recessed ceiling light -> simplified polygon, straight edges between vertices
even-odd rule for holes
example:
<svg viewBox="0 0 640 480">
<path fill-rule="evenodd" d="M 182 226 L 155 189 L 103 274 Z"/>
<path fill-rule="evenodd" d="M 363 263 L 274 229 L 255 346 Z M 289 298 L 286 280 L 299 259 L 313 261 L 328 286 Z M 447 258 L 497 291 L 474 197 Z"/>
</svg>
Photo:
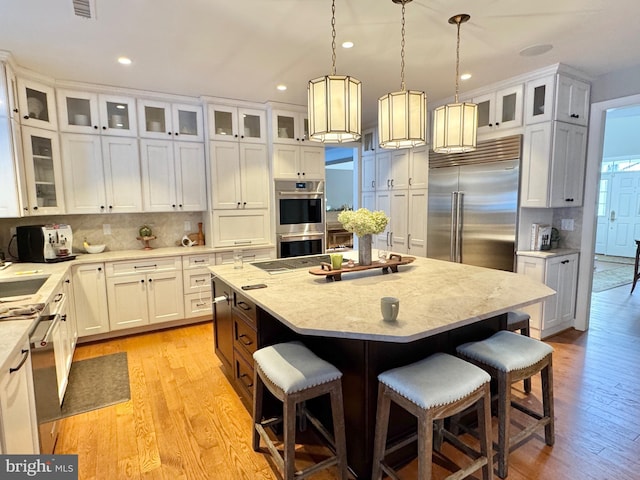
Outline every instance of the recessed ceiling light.
<svg viewBox="0 0 640 480">
<path fill-rule="evenodd" d="M 118 58 L 118 62 L 123 65 L 130 65 L 132 62 L 133 61 L 129 58 L 123 56 Z"/>
<path fill-rule="evenodd" d="M 518 53 L 522 56 L 537 56 L 546 53 L 552 49 L 554 45 L 548 44 L 539 44 L 524 48 Z"/>
<path fill-rule="evenodd" d="M 342 47 L 346 49 L 352 48 L 354 45 L 354 43 L 350 41 L 346 41 L 342 43 Z"/>
<path fill-rule="evenodd" d="M 469 79 L 473 76 L 469 73 L 465 73 L 460 76 L 460 79 L 464 81 Z"/>
<path fill-rule="evenodd" d="M 285 91 L 287 90 L 287 86 L 283 84 L 277 85 L 277 90 L 281 91 Z"/>
</svg>

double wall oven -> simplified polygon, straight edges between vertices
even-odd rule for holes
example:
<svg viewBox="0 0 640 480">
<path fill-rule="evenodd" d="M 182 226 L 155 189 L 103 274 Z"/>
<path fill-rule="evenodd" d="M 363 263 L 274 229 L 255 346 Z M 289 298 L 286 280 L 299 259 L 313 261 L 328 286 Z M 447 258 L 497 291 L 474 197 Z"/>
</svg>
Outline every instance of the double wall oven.
<svg viewBox="0 0 640 480">
<path fill-rule="evenodd" d="M 324 181 L 292 181 L 279 180 L 275 182 L 277 251 L 279 258 L 320 254 L 324 253 L 325 249 Z"/>
</svg>

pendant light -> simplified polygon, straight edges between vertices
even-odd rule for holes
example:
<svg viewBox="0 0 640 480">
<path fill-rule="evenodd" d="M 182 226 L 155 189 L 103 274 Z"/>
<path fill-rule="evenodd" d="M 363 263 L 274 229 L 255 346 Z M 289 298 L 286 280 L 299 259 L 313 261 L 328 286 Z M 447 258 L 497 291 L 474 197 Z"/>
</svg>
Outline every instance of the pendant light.
<svg viewBox="0 0 640 480">
<path fill-rule="evenodd" d="M 424 145 L 426 141 L 426 96 L 424 92 L 405 90 L 404 72 L 405 20 L 405 4 L 412 0 L 392 0 L 394 4 L 402 4 L 401 79 L 401 91 L 389 93 L 379 98 L 378 105 L 378 120 L 379 143 L 382 148 L 406 148 Z"/>
<path fill-rule="evenodd" d="M 468 21 L 471 17 L 466 14 L 459 14 L 449 18 L 448 23 L 457 25 L 456 71 L 455 82 L 455 92 L 454 103 L 439 107 L 434 110 L 433 127 L 433 151 L 439 153 L 462 153 L 476 150 L 477 126 L 477 104 L 464 102 L 460 103 L 458 99 L 459 81 L 459 58 L 460 36 L 460 25 Z"/>
<path fill-rule="evenodd" d="M 308 86 L 308 111 L 309 133 L 310 140 L 326 143 L 340 143 L 360 140 L 361 134 L 361 81 L 349 76 L 336 75 L 336 57 L 335 0 L 332 0 L 332 70 L 330 75 L 310 80 Z"/>
</svg>

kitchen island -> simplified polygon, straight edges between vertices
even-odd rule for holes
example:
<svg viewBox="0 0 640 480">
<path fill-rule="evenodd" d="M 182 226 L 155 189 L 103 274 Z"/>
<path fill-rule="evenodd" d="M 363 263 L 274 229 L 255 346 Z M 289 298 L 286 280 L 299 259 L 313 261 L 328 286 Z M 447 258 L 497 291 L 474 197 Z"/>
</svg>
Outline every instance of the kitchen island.
<svg viewBox="0 0 640 480">
<path fill-rule="evenodd" d="M 553 290 L 523 275 L 417 257 L 414 262 L 400 267 L 398 273 L 382 274 L 381 270 L 345 273 L 340 282 L 327 282 L 324 278 L 311 275 L 306 269 L 270 274 L 250 265 L 235 270 L 232 265 L 211 267 L 215 297 L 227 296 L 230 301 L 221 301 L 214 306 L 216 351 L 245 404 L 250 408 L 253 364 L 250 354 L 257 348 L 298 338 L 321 357 L 332 363 L 344 373 L 343 383 L 349 466 L 359 478 L 369 478 L 371 468 L 377 394 L 377 375 L 383 371 L 416 361 L 438 351 L 454 352 L 457 344 L 487 337 L 506 326 L 506 312 L 543 300 L 554 294 Z M 383 322 L 380 310 L 380 299 L 384 295 L 401 299 L 397 322 Z M 416 426 L 414 419 L 398 410 L 391 422 L 390 436 L 399 435 Z M 310 405 L 326 421 L 327 402 L 322 399 Z M 242 285 L 265 284 L 266 288 L 242 291 Z"/>
</svg>

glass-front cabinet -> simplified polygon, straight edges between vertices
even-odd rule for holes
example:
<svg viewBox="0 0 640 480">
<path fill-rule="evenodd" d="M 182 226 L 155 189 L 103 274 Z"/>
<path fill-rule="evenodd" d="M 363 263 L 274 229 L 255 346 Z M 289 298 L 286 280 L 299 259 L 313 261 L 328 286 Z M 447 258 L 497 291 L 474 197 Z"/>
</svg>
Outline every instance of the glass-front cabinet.
<svg viewBox="0 0 640 480">
<path fill-rule="evenodd" d="M 148 100 L 138 100 L 138 117 L 139 121 L 140 135 L 147 138 L 165 139 L 170 138 L 186 141 L 203 141 L 204 137 L 203 132 L 203 120 L 201 107 L 196 105 L 186 105 Z"/>
<path fill-rule="evenodd" d="M 266 143 L 266 111 L 226 105 L 218 105 L 210 104 L 208 109 L 210 136 L 211 140 L 236 141 L 240 141 L 252 143 Z"/>
<path fill-rule="evenodd" d="M 490 134 L 499 130 L 505 130 L 522 126 L 523 114 L 523 85 L 519 84 L 514 86 L 505 88 L 488 94 L 474 97 L 472 102 L 478 105 L 478 128 L 477 132 L 479 136 Z"/>
<path fill-rule="evenodd" d="M 280 143 L 298 144 L 309 140 L 309 130 L 307 113 L 283 111 L 279 110 L 272 110 L 273 142 Z"/>
<path fill-rule="evenodd" d="M 544 77 L 528 81 L 526 85 L 525 114 L 525 123 L 528 125 L 541 122 L 549 121 L 553 119 L 553 104 L 555 81 L 556 74 L 552 74 Z"/>
<path fill-rule="evenodd" d="M 53 87 L 25 79 L 18 78 L 18 96 L 19 112 L 22 124 L 24 125 L 52 130 L 57 130 L 57 122 L 55 104 L 55 97 Z"/>
<path fill-rule="evenodd" d="M 75 133 L 98 133 L 112 135 L 133 137 L 137 136 L 137 131 L 135 119 L 135 99 L 127 97 L 113 96 L 87 92 L 58 89 L 57 94 L 60 127 L 60 131 Z"/>
<path fill-rule="evenodd" d="M 61 164 L 57 132 L 29 127 L 23 127 L 22 132 L 26 183 L 30 215 L 47 215 L 64 213 L 64 204 L 62 186 Z"/>
</svg>

